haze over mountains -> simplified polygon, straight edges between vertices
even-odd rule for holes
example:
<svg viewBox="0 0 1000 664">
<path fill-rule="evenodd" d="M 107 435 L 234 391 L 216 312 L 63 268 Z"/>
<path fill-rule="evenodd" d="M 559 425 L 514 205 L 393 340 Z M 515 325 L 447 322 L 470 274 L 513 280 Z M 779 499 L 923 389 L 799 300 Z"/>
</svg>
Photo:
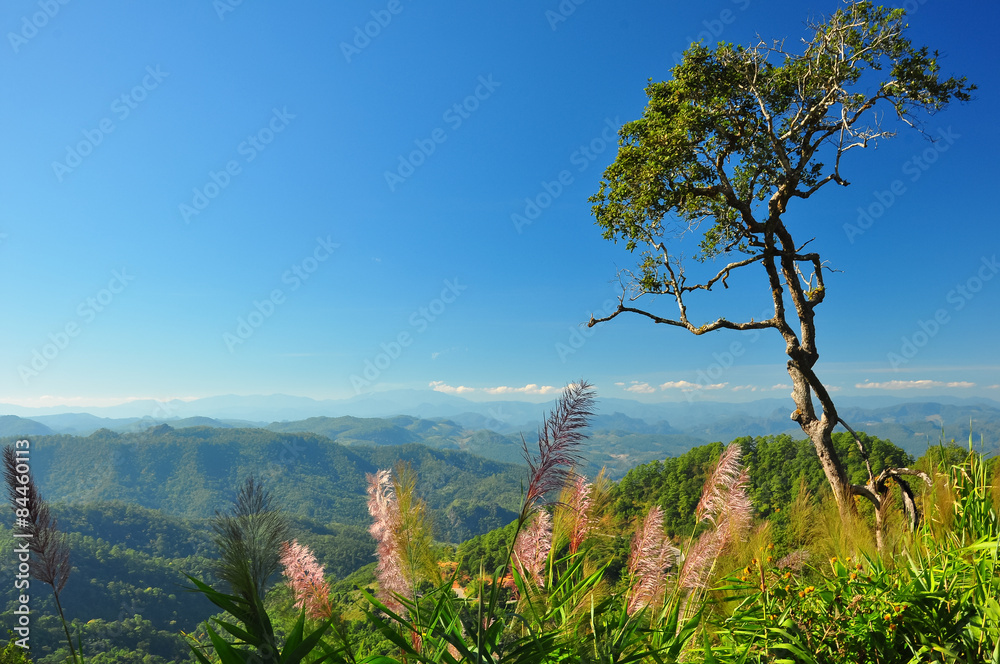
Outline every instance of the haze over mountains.
<svg viewBox="0 0 1000 664">
<path fill-rule="evenodd" d="M 346 444 L 386 445 L 421 442 L 441 449 L 459 449 L 503 461 L 517 461 L 521 434 L 531 438 L 553 402 L 475 401 L 431 390 L 397 390 L 373 393 L 342 400 L 321 400 L 285 395 L 217 396 L 185 401 L 138 400 L 114 406 L 77 409 L 64 406 L 36 408 L 0 403 L 0 437 L 63 434 L 87 436 L 102 428 L 118 432 L 139 432 L 162 423 L 175 429 L 196 426 L 223 428 L 265 428 L 278 432 L 312 432 Z M 727 441 L 740 436 L 788 433 L 798 438 L 802 434 L 789 418 L 791 399 L 775 398 L 739 403 L 705 401 L 648 403 L 632 400 L 607 398 L 598 400 L 587 458 L 593 464 L 611 465 L 615 475 L 647 460 L 677 454 L 704 442 Z M 943 430 L 946 439 L 967 440 L 970 430 L 995 446 L 1000 432 L 1000 402 L 981 398 L 925 397 L 918 400 L 884 396 L 845 397 L 838 400 L 839 413 L 854 428 L 890 440 L 915 456 L 940 439 Z"/>
</svg>

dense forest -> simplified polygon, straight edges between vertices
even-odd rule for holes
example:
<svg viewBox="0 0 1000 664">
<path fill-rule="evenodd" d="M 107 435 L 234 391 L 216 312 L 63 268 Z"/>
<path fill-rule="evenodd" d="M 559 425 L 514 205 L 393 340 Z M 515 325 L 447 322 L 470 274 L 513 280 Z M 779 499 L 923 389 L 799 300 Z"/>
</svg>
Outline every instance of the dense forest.
<svg viewBox="0 0 1000 664">
<path fill-rule="evenodd" d="M 241 478 L 257 473 L 290 519 L 292 537 L 312 551 L 333 585 L 333 595 L 356 639 L 385 646 L 358 607 L 365 601 L 359 588 L 373 587 L 375 542 L 366 530 L 370 522 L 365 506 L 365 473 L 409 463 L 432 518 L 437 555 L 458 565 L 459 578 L 466 582 L 501 565 L 511 543 L 525 467 L 498 464 L 462 452 L 434 450 L 413 442 L 376 448 L 340 445 L 316 435 L 295 435 L 253 430 L 161 427 L 144 435 L 100 431 L 86 438 L 62 436 L 34 439 L 36 477 L 51 498 L 61 531 L 68 534 L 73 570 L 63 596 L 66 613 L 94 661 L 187 662 L 190 650 L 181 633 L 194 634 L 215 609 L 203 596 L 192 594 L 185 573 L 212 583 L 218 554 L 210 523 L 215 510 L 231 502 Z M 664 530 L 678 545 L 706 528 L 696 523 L 695 512 L 707 478 L 725 446 L 717 442 L 632 468 L 619 482 L 602 480 L 609 582 L 620 578 L 630 546 L 631 529 L 655 504 L 662 510 Z M 802 538 L 792 521 L 793 505 L 804 497 L 819 508 L 828 500 L 828 488 L 810 442 L 783 435 L 739 438 L 740 458 L 747 471 L 755 521 L 770 524 L 776 556 L 788 554 Z M 66 654 L 50 594 L 38 593 L 34 656 L 41 662 L 63 661 Z M 914 464 L 914 459 L 891 443 L 862 434 L 873 469 Z M 861 477 L 866 467 L 851 436 L 839 435 L 836 443 L 851 475 Z M 287 589 L 270 600 L 287 612 L 291 601 Z M 949 463 L 962 458 L 962 447 L 942 447 Z M 289 448 L 295 452 L 294 466 L 273 463 Z M 7 590 L 5 620 L 11 619 L 16 598 Z M 106 451 L 101 463 L 84 463 L 101 447 Z M 928 466 L 936 460 L 924 457 L 916 465 Z M 12 543 L 9 530 L 2 530 L 4 543 Z M 96 481 L 81 489 L 89 472 Z M 0 572 L 11 573 L 6 559 Z M 77 502 L 82 492 L 91 500 Z"/>
<path fill-rule="evenodd" d="M 499 525 L 496 519 L 508 520 L 519 499 L 520 470 L 514 465 L 496 462 L 459 451 L 437 450 L 415 443 L 377 447 L 345 446 L 315 434 L 283 434 L 260 429 L 223 429 L 203 427 L 176 429 L 164 424 L 142 433 L 124 435 L 102 429 L 87 437 L 59 436 L 33 438 L 33 471 L 49 500 L 76 503 L 123 501 L 181 517 L 206 518 L 232 499 L 240 479 L 253 475 L 269 481 L 276 496 L 290 512 L 319 522 L 364 525 L 368 518 L 365 506 L 365 475 L 383 467 L 411 464 L 424 480 L 427 499 L 432 508 L 445 511 L 449 517 L 438 524 L 441 540 L 456 542 Z"/>
</svg>

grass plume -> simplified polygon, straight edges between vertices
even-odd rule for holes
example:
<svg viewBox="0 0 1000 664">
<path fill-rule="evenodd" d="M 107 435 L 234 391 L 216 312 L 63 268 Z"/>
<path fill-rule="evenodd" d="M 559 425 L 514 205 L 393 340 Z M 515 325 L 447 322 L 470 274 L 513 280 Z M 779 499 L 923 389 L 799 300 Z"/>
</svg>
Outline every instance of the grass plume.
<svg viewBox="0 0 1000 664">
<path fill-rule="evenodd" d="M 330 601 L 330 587 L 325 578 L 323 567 L 317 562 L 314 554 L 307 546 L 299 545 L 297 539 L 283 544 L 280 561 L 284 568 L 283 575 L 288 579 L 288 583 L 296 598 L 295 608 L 305 608 L 308 617 L 319 619 L 329 619 L 333 613 Z"/>
<path fill-rule="evenodd" d="M 675 562 L 677 551 L 670 543 L 663 528 L 663 509 L 656 504 L 648 512 L 633 539 L 627 570 L 632 582 L 626 606 L 627 615 L 632 615 L 644 607 L 658 603 L 662 598 L 666 589 L 667 581 L 666 569 Z"/>
<path fill-rule="evenodd" d="M 522 523 L 550 493 L 562 489 L 574 475 L 572 469 L 580 460 L 578 446 L 587 437 L 582 431 L 589 425 L 589 417 L 593 415 L 594 390 L 590 384 L 582 380 L 566 387 L 556 407 L 549 415 L 539 433 L 538 442 L 539 453 L 536 459 L 530 454 L 525 443 L 523 449 L 524 457 L 529 467 L 529 481 L 520 516 Z"/>
<path fill-rule="evenodd" d="M 682 589 L 693 591 L 705 589 L 719 555 L 728 544 L 744 537 L 749 527 L 753 511 L 748 492 L 749 473 L 741 464 L 741 446 L 733 442 L 724 450 L 714 471 L 706 480 L 701 497 L 695 511 L 697 523 L 708 521 L 715 527 L 703 533 L 689 550 L 679 576 L 679 583 Z"/>
<path fill-rule="evenodd" d="M 432 546 L 433 541 L 430 520 L 426 503 L 415 494 L 416 476 L 410 466 L 400 466 L 395 473 L 384 469 L 368 476 L 368 509 L 373 521 L 369 531 L 376 540 L 376 575 L 379 587 L 378 598 L 391 610 L 399 614 L 404 608 L 398 597 L 413 598 L 416 585 L 420 580 L 439 581 L 439 573 L 433 557 Z"/>
<path fill-rule="evenodd" d="M 218 577 L 230 585 L 232 592 L 252 606 L 264 598 L 269 580 L 279 570 L 282 545 L 288 538 L 288 526 L 286 518 L 273 506 L 271 494 L 252 476 L 245 480 L 239 489 L 233 507 L 229 513 L 216 513 L 212 526 L 220 556 L 216 566 Z"/>
<path fill-rule="evenodd" d="M 52 587 L 56 606 L 63 625 L 73 662 L 77 662 L 77 656 L 60 601 L 60 595 L 68 580 L 71 570 L 69 551 L 64 534 L 58 530 L 56 519 L 52 514 L 47 503 L 42 497 L 30 471 L 22 473 L 17 469 L 22 463 L 13 447 L 7 445 L 3 451 L 4 478 L 12 509 L 19 516 L 15 526 L 15 533 L 30 536 L 24 539 L 30 552 L 29 569 L 32 577 Z"/>
<path fill-rule="evenodd" d="M 551 548 L 552 528 L 552 521 L 547 511 L 539 510 L 528 526 L 519 532 L 513 545 L 512 564 L 522 577 L 533 580 L 536 586 L 540 587 L 544 586 L 544 569 Z"/>
</svg>

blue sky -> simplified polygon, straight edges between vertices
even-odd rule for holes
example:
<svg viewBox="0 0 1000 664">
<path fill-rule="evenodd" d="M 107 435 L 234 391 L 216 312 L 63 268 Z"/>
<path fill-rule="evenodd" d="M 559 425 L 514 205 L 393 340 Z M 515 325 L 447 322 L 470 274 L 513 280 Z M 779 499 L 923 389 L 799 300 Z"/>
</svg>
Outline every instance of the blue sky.
<svg viewBox="0 0 1000 664">
<path fill-rule="evenodd" d="M 694 396 L 729 401 L 788 394 L 782 345 L 775 334 L 697 336 L 625 316 L 590 331 L 579 325 L 617 297 L 616 270 L 632 264 L 626 250 L 602 239 L 587 201 L 614 155 L 614 129 L 643 113 L 646 79 L 666 79 L 676 54 L 701 36 L 748 44 L 762 37 L 802 38 L 805 19 L 835 10 L 837 3 L 724 0 L 697 3 L 562 1 L 527 3 L 419 3 L 406 0 L 330 3 L 182 0 L 130 3 L 11 0 L 3 11 L 0 192 L 1 401 L 26 405 L 108 403 L 127 399 L 282 393 L 333 399 L 373 390 L 432 387 L 472 398 L 548 398 L 565 383 L 584 376 L 605 395 L 667 401 Z M 975 101 L 926 119 L 934 145 L 911 130 L 844 160 L 850 187 L 830 190 L 790 208 L 786 221 L 839 271 L 827 277 L 828 295 L 819 315 L 820 376 L 841 394 L 944 394 L 1000 398 L 998 218 L 989 196 L 997 179 L 997 74 L 991 48 L 999 11 L 993 3 L 909 0 L 911 39 L 942 51 L 944 71 L 965 74 L 980 87 Z M 696 320 L 767 309 L 767 293 L 754 281 L 690 303 Z M 859 234 L 844 229 L 865 209 L 894 198 Z M 511 217 L 529 212 L 536 218 L 519 226 Z M 669 302 L 648 305 L 670 313 Z"/>
</svg>

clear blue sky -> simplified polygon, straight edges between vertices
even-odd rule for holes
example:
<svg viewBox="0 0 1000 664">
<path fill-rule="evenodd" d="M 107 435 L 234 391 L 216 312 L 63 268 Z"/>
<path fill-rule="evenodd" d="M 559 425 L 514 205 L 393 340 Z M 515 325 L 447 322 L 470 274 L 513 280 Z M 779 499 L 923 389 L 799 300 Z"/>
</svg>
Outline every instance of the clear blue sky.
<svg viewBox="0 0 1000 664">
<path fill-rule="evenodd" d="M 691 384 L 712 385 L 697 397 L 731 400 L 787 394 L 783 349 L 775 335 L 699 337 L 624 317 L 575 338 L 580 324 L 616 296 L 615 269 L 631 265 L 628 253 L 601 238 L 586 202 L 614 155 L 611 130 L 643 113 L 646 79 L 665 79 L 677 53 L 700 34 L 744 44 L 763 37 L 802 38 L 805 20 L 838 7 L 831 1 L 581 2 L 565 20 L 555 21 L 560 2 L 496 3 L 386 1 L 329 3 L 180 0 L 127 3 L 10 0 L 2 12 L 0 131 L 0 276 L 0 402 L 102 404 L 126 398 L 284 393 L 325 398 L 391 388 L 437 388 L 477 399 L 544 394 L 582 376 L 606 396 L 677 400 Z M 1000 250 L 996 208 L 998 76 L 993 53 L 999 11 L 993 2 L 909 1 L 912 39 L 942 51 L 944 71 L 964 74 L 980 86 L 976 101 L 927 119 L 928 130 L 949 132 L 921 171 L 911 161 L 932 146 L 913 131 L 846 160 L 844 171 L 852 183 L 792 207 L 788 222 L 835 267 L 819 317 L 820 375 L 842 394 L 948 394 L 1000 398 L 1000 354 L 997 344 L 1000 278 L 976 281 Z M 767 295 L 756 283 L 692 304 L 690 314 L 704 321 L 736 309 L 766 311 Z M 901 193 L 863 234 L 849 237 L 843 228 L 896 180 Z M 545 182 L 554 197 L 530 224 L 516 228 L 511 214 L 524 214 L 528 198 L 547 202 Z M 912 358 L 893 368 L 889 354 L 902 352 L 905 338 L 919 343 Z M 738 358 L 725 355 L 737 341 Z"/>
</svg>

